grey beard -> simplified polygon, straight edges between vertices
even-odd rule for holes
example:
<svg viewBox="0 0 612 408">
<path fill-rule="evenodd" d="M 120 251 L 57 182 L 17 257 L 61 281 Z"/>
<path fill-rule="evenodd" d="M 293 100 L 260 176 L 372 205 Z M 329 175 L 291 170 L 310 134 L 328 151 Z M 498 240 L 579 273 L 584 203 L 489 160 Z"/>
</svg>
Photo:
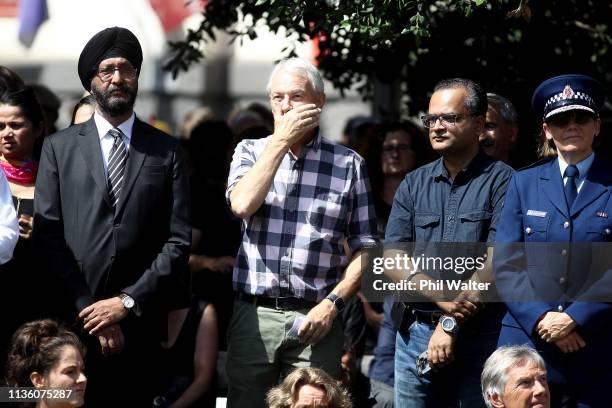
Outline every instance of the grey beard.
<svg viewBox="0 0 612 408">
<path fill-rule="evenodd" d="M 115 86 L 104 91 L 100 92 L 94 87 L 91 88 L 91 93 L 93 94 L 100 109 L 112 117 L 119 116 L 132 112 L 137 94 L 137 88 L 132 93 L 132 90 L 124 86 Z M 109 95 L 118 88 L 128 95 L 128 99 L 113 98 Z"/>
</svg>

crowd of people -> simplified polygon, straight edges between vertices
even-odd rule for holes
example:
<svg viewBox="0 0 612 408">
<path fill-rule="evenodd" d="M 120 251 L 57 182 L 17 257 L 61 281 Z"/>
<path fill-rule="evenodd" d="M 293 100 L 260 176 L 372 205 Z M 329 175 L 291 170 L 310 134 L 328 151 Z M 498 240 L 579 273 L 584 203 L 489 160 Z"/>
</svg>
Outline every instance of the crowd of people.
<svg viewBox="0 0 612 408">
<path fill-rule="evenodd" d="M 542 119 L 539 162 L 517 172 L 511 167 L 519 134 L 517 113 L 510 101 L 463 77 L 439 81 L 420 123 L 356 117 L 349 121 L 339 144 L 322 135 L 320 120 L 326 100 L 323 78 L 313 64 L 293 57 L 276 64 L 266 85 L 271 109 L 255 103 L 223 119 L 204 107 L 187 114 L 176 139 L 140 119 L 134 112 L 143 55 L 138 39 L 127 29 L 113 26 L 92 36 L 79 57 L 77 72 L 87 94 L 75 104 L 69 128 L 55 130 L 58 103 L 47 88 L 27 85 L 8 67 L 0 67 L 0 275 L 3 322 L 0 340 L 4 386 L 71 390 L 69 399 L 47 396 L 29 404 L 38 407 L 88 406 L 175 407 L 215 406 L 216 397 L 226 392 L 228 407 L 605 407 L 612 373 L 606 347 L 611 340 L 607 325 L 612 315 L 608 267 L 588 251 L 580 252 L 568 244 L 612 241 L 611 167 L 592 147 L 601 125 L 599 114 L 606 97 L 602 84 L 584 75 L 563 75 L 545 81 L 534 91 L 533 108 Z M 370 300 L 361 286 L 369 253 L 384 244 L 385 257 L 408 251 L 401 243 L 483 243 L 489 260 L 483 269 L 462 277 L 463 282 L 496 283 L 502 302 L 484 302 L 485 292 L 470 289 L 447 299 L 422 289 L 408 302 L 398 294 L 379 301 Z M 388 270 L 388 278 L 426 288 L 437 277 L 417 268 L 408 276 L 401 269 Z M 566 244 L 556 251 L 531 244 Z"/>
</svg>

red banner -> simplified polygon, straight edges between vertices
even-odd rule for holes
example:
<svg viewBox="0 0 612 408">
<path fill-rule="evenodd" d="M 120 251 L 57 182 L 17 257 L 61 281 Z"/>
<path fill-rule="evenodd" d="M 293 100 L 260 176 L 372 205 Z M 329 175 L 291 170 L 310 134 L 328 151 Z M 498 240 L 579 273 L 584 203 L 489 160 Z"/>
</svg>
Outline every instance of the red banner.
<svg viewBox="0 0 612 408">
<path fill-rule="evenodd" d="M 14 17 L 12 18 L 17 17 L 18 13 L 18 0 L 0 0 L 0 17 L 5 17 L 9 18 Z"/>
<path fill-rule="evenodd" d="M 151 6 L 159 18 L 165 33 L 172 31 L 180 26 L 184 20 L 192 14 L 202 9 L 207 1 L 199 0 L 194 0 L 190 1 L 184 0 L 149 0 Z"/>
</svg>

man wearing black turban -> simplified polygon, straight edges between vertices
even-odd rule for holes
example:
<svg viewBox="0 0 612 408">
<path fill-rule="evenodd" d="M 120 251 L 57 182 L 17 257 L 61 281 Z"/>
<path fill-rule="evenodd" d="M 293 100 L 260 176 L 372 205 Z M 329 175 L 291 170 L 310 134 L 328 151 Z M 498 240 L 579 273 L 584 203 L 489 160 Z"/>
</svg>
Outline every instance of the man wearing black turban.
<svg viewBox="0 0 612 408">
<path fill-rule="evenodd" d="M 86 45 L 79 58 L 78 71 L 82 84 L 96 98 L 96 112 L 90 120 L 59 132 L 45 139 L 37 178 L 34 232 L 39 249 L 50 272 L 59 277 L 70 296 L 68 319 L 79 318 L 83 325 L 83 334 L 87 347 L 88 383 L 86 401 L 88 407 L 116 406 L 120 397 L 122 406 L 150 406 L 153 374 L 148 360 L 167 331 L 166 312 L 172 299 L 178 300 L 190 242 L 190 229 L 188 221 L 187 185 L 177 138 L 172 138 L 137 118 L 133 110 L 143 56 L 139 42 L 132 32 L 124 28 L 114 27 L 99 32 Z"/>
</svg>

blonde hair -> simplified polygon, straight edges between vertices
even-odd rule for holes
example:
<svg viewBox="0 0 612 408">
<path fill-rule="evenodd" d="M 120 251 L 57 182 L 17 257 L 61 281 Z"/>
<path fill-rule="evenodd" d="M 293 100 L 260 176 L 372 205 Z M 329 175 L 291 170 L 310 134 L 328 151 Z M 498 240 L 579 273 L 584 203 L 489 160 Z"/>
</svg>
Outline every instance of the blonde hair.
<svg viewBox="0 0 612 408">
<path fill-rule="evenodd" d="M 537 153 L 539 158 L 548 158 L 555 157 L 558 155 L 556 147 L 553 140 L 549 140 L 547 139 L 543 130 L 541 130 L 539 136 L 539 140 L 537 149 Z"/>
<path fill-rule="evenodd" d="M 281 384 L 271 389 L 266 396 L 266 402 L 270 408 L 292 408 L 301 386 L 310 385 L 325 391 L 326 397 L 330 408 L 351 408 L 352 404 L 351 400 L 346 390 L 342 389 L 336 381 L 324 371 L 318 368 L 309 367 L 307 368 L 297 368 L 288 375 Z"/>
</svg>

